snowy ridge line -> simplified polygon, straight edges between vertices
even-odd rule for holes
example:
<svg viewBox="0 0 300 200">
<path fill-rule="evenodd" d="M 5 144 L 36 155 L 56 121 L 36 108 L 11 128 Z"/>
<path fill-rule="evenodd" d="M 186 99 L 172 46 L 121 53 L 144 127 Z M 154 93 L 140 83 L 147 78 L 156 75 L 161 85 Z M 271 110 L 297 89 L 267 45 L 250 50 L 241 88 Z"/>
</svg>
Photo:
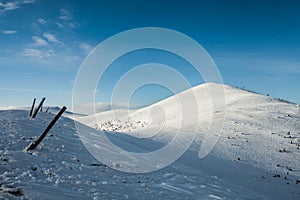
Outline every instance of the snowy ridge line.
<svg viewBox="0 0 300 200">
<path fill-rule="evenodd" d="M 31 107 L 32 106 L 0 106 L 0 110 L 24 110 L 29 112 Z M 81 117 L 86 116 L 85 114 L 77 113 L 75 113 L 71 111 L 70 112 L 69 109 L 65 111 L 63 115 L 64 116 L 71 118 Z M 57 106 L 51 106 L 45 105 L 44 108 L 46 108 L 45 111 L 47 110 L 47 112 L 55 114 L 59 112 L 60 109 L 61 111 L 61 107 Z"/>
<path fill-rule="evenodd" d="M 234 87 L 238 89 L 239 89 L 252 93 L 260 95 L 267 96 L 269 97 L 270 96 L 269 94 L 265 94 L 254 91 L 243 87 L 236 86 L 232 86 L 230 87 Z M 285 99 L 273 97 L 272 98 L 281 102 L 292 104 L 300 106 L 296 103 Z"/>
</svg>

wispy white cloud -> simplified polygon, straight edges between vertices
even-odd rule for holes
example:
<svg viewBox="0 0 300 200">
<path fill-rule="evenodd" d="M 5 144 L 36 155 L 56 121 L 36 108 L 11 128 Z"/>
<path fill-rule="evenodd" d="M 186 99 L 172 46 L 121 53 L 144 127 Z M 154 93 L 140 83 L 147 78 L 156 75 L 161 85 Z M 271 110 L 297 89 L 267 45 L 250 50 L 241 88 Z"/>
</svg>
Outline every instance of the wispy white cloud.
<svg viewBox="0 0 300 200">
<path fill-rule="evenodd" d="M 62 9 L 61 8 L 60 13 L 59 19 L 63 20 L 68 21 L 72 20 L 73 18 L 72 12 L 66 9 Z"/>
<path fill-rule="evenodd" d="M 54 23 L 60 28 L 64 28 L 64 25 L 58 22 Z"/>
<path fill-rule="evenodd" d="M 59 27 L 66 30 L 73 30 L 78 28 L 79 26 L 79 24 L 74 20 L 73 13 L 69 10 L 65 9 L 61 9 L 60 12 L 60 16 L 59 14 L 58 20 L 55 24 Z"/>
<path fill-rule="evenodd" d="M 4 3 L 0 2 L 0 12 L 6 12 L 4 11 L 14 10 L 20 8 L 19 6 L 19 2 L 17 1 L 10 1 L 12 2 L 8 2 Z"/>
<path fill-rule="evenodd" d="M 48 58 L 55 57 L 56 55 L 54 51 L 52 50 L 46 49 L 48 50 L 44 50 L 32 48 L 27 48 L 29 49 L 25 49 L 21 54 L 23 56 L 37 58 L 41 59 L 44 58 Z"/>
<path fill-rule="evenodd" d="M 49 62 L 49 58 L 54 58 L 53 62 L 64 62 L 68 63 L 77 61 L 82 59 L 81 57 L 77 56 L 69 46 L 58 39 L 57 35 L 49 32 L 45 32 L 40 36 L 32 36 L 32 38 L 33 42 L 29 43 L 27 46 L 19 55 L 27 57 L 31 57 L 36 58 L 40 61 L 45 61 Z"/>
<path fill-rule="evenodd" d="M 61 43 L 54 34 L 48 33 L 44 33 L 43 36 L 45 38 L 50 42 L 58 44 L 62 44 Z"/>
<path fill-rule="evenodd" d="M 79 26 L 79 24 L 74 22 L 71 22 L 68 24 L 69 28 L 74 29 L 78 28 Z"/>
<path fill-rule="evenodd" d="M 0 32 L 4 33 L 2 34 L 15 34 L 19 32 L 15 30 L 4 30 Z"/>
<path fill-rule="evenodd" d="M 55 22 L 55 23 L 59 28 L 70 31 L 71 30 L 77 29 L 80 25 L 78 23 L 74 22 Z"/>
<path fill-rule="evenodd" d="M 24 5 L 25 4 L 34 3 L 37 1 L 33 0 L 23 0 Z"/>
<path fill-rule="evenodd" d="M 24 4 L 35 3 L 35 0 L 14 0 L 16 1 L 12 1 L 4 2 L 0 1 L 0 13 L 3 13 L 7 11 L 10 11 L 21 8 L 21 5 Z"/>
<path fill-rule="evenodd" d="M 43 25 L 47 24 L 47 21 L 45 19 L 41 18 L 40 19 L 39 17 L 38 22 Z"/>
<path fill-rule="evenodd" d="M 32 38 L 34 41 L 33 45 L 36 46 L 47 46 L 48 45 L 47 41 L 42 38 L 37 36 L 33 36 Z"/>
<path fill-rule="evenodd" d="M 84 42 L 79 44 L 80 49 L 84 51 L 85 54 L 88 54 L 93 48 L 93 46 L 87 43 Z"/>
</svg>

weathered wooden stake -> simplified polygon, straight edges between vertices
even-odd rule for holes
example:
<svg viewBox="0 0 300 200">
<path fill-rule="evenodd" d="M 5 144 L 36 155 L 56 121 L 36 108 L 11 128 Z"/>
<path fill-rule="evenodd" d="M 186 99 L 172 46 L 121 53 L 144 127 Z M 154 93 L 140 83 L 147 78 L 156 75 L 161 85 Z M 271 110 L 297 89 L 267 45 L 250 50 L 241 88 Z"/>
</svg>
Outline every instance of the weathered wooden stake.
<svg viewBox="0 0 300 200">
<path fill-rule="evenodd" d="M 36 98 L 34 98 L 33 102 L 29 115 L 29 117 L 31 117 L 33 112 L 34 107 L 36 100 Z"/>
<path fill-rule="evenodd" d="M 45 137 L 50 130 L 59 118 L 67 108 L 64 106 L 54 118 L 47 127 L 38 139 L 34 142 L 30 143 L 30 145 L 24 149 L 27 150 L 25 151 L 34 150 Z"/>
<path fill-rule="evenodd" d="M 35 110 L 32 116 L 32 118 L 33 120 L 36 116 L 38 112 L 41 108 L 45 100 L 45 96 L 41 101 L 37 108 Z"/>
</svg>

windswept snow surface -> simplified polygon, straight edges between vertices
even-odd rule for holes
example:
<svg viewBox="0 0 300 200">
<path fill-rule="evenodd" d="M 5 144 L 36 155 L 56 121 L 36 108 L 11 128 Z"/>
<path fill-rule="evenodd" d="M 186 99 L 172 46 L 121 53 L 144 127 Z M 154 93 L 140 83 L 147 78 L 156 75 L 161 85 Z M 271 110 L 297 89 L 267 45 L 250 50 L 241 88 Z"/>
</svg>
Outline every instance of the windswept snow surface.
<svg viewBox="0 0 300 200">
<path fill-rule="evenodd" d="M 296 105 L 278 101 L 273 98 L 249 92 L 228 86 L 224 86 L 226 94 L 226 112 L 223 130 L 217 144 L 211 153 L 203 159 L 198 159 L 198 153 L 210 124 L 211 120 L 220 120 L 224 115 L 224 108 L 212 106 L 206 83 L 179 94 L 182 100 L 189 101 L 183 97 L 191 91 L 196 93 L 200 111 L 197 118 L 189 119 L 191 126 L 198 121 L 200 126 L 192 145 L 182 157 L 166 168 L 151 173 L 133 174 L 121 172 L 110 168 L 98 161 L 86 150 L 79 137 L 72 119 L 65 117 L 60 118 L 37 149 L 30 152 L 24 152 L 23 149 L 41 133 L 54 116 L 50 113 L 39 113 L 36 119 L 32 120 L 28 118 L 28 111 L 22 110 L 0 110 L 0 199 L 140 199 L 276 199 L 300 199 L 300 109 Z M 130 112 L 124 111 L 100 113 L 95 116 L 79 117 L 75 119 L 90 126 L 81 125 L 86 133 L 100 134 L 95 128 L 108 130 L 113 132 L 104 131 L 110 139 L 120 147 L 132 152 L 147 152 L 163 147 L 174 135 L 174 130 L 180 129 L 179 134 L 189 134 L 190 127 L 187 122 L 183 128 L 178 125 L 181 120 L 177 97 L 171 97 L 149 107 Z M 106 147 L 105 141 L 99 141 L 100 149 Z M 122 164 L 116 162 L 110 164 L 122 168 Z M 209 83 L 212 89 L 221 85 Z M 161 134 L 155 135 L 158 129 Z"/>
</svg>

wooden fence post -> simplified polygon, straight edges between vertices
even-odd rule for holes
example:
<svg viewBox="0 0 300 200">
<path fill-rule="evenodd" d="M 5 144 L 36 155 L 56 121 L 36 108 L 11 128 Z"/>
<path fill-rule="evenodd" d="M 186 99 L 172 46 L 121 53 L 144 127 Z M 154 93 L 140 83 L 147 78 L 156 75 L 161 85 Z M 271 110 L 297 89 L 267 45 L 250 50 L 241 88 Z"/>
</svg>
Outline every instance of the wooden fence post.
<svg viewBox="0 0 300 200">
<path fill-rule="evenodd" d="M 32 116 L 32 118 L 33 120 L 36 116 L 38 112 L 41 108 L 45 100 L 45 96 L 41 101 L 37 108 L 35 110 Z"/>
<path fill-rule="evenodd" d="M 67 108 L 64 106 L 54 118 L 47 127 L 38 139 L 34 142 L 30 143 L 30 145 L 24 149 L 27 150 L 25 151 L 34 150 L 45 137 L 50 130 L 59 118 Z"/>
<path fill-rule="evenodd" d="M 34 107 L 36 100 L 36 98 L 34 98 L 33 102 L 29 115 L 29 117 L 31 117 L 33 112 Z"/>
</svg>

